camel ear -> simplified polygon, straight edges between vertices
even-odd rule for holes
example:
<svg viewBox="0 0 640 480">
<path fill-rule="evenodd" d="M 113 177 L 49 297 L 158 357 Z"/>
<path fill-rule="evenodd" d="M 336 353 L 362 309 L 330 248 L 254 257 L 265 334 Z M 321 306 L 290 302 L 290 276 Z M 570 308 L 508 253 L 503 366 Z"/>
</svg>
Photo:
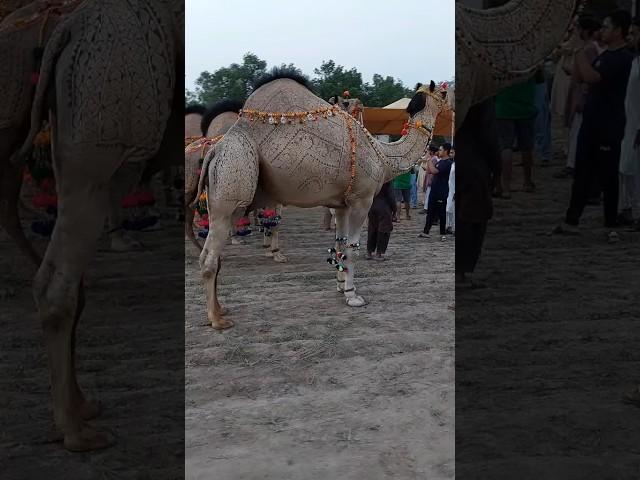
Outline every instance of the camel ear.
<svg viewBox="0 0 640 480">
<path fill-rule="evenodd" d="M 430 84 L 429 88 L 430 92 L 434 92 L 436 87 L 436 85 L 434 81 L 432 80 L 430 83 Z"/>
<path fill-rule="evenodd" d="M 416 91 L 421 88 L 423 84 L 421 83 L 417 83 L 415 87 L 415 89 Z"/>
</svg>

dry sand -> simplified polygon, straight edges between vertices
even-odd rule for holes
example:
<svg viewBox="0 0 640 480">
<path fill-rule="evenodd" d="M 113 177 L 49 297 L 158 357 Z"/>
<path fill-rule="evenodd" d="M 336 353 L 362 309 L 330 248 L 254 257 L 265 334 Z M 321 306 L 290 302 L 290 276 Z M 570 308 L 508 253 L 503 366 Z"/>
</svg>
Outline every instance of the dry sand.
<svg viewBox="0 0 640 480">
<path fill-rule="evenodd" d="M 440 242 L 437 235 L 428 241 L 417 238 L 425 218 L 413 210 L 413 221 L 403 220 L 392 233 L 388 262 L 365 261 L 363 251 L 356 263 L 356 286 L 370 304 L 360 309 L 348 308 L 335 288 L 335 272 L 326 262 L 326 249 L 331 246 L 334 233 L 320 230 L 322 210 L 287 208 L 281 228 L 281 249 L 289 258 L 288 264 L 278 264 L 264 257 L 259 234 L 249 238 L 246 246 L 226 246 L 221 277 L 221 303 L 230 309 L 237 326 L 221 334 L 208 327 L 196 252 L 188 243 L 185 269 L 186 329 L 186 466 L 188 479 L 272 480 L 339 479 L 343 480 L 416 479 L 454 478 L 454 312 L 447 307 L 454 303 L 454 241 Z"/>
<path fill-rule="evenodd" d="M 183 476 L 184 418 L 183 321 L 183 252 L 182 248 L 183 228 L 171 219 L 165 219 L 163 230 L 136 235 L 150 250 L 135 254 L 99 253 L 86 275 L 87 303 L 78 331 L 78 380 L 88 396 L 100 399 L 104 405 L 103 415 L 90 423 L 115 432 L 118 443 L 112 448 L 90 454 L 71 454 L 62 449 L 61 436 L 54 430 L 47 366 L 40 323 L 36 316 L 31 287 L 33 271 L 4 233 L 0 232 L 0 288 L 10 295 L 0 298 L 0 412 L 0 477 L 7 480 L 20 479 L 177 479 Z M 44 250 L 44 241 L 38 240 L 38 247 Z"/>
<path fill-rule="evenodd" d="M 550 229 L 562 219 L 568 204 L 571 181 L 552 178 L 564 164 L 564 159 L 557 155 L 550 167 L 535 167 L 534 178 L 538 188 L 536 193 L 515 192 L 511 200 L 497 200 L 484 251 L 475 278 L 486 285 L 485 289 L 457 292 L 456 329 L 456 473 L 479 479 L 640 479 L 640 409 L 621 403 L 621 395 L 640 380 L 640 303 L 638 273 L 640 266 L 640 234 L 620 229 L 620 243 L 607 244 L 607 231 L 602 226 L 602 207 L 587 207 L 579 236 L 549 236 Z M 521 167 L 514 167 L 514 188 L 522 185 Z M 554 149 L 561 152 L 560 132 L 556 127 Z"/>
</svg>

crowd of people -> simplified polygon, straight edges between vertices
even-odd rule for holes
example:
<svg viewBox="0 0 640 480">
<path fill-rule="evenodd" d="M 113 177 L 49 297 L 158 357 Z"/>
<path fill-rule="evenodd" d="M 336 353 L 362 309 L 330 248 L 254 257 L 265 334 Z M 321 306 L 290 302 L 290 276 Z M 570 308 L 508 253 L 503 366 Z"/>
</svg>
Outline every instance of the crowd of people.
<svg viewBox="0 0 640 480">
<path fill-rule="evenodd" d="M 455 153 L 451 143 L 445 143 L 438 147 L 433 143 L 428 146 L 427 153 L 422 159 L 419 165 L 410 171 L 400 175 L 391 181 L 384 184 L 381 190 L 374 199 L 368 218 L 367 259 L 383 260 L 393 227 L 393 223 L 398 223 L 402 220 L 400 212 L 404 209 L 404 219 L 412 220 L 411 211 L 419 208 L 419 198 L 423 198 L 423 208 L 419 213 L 426 216 L 423 232 L 417 236 L 421 238 L 429 238 L 432 226 L 438 223 L 441 241 L 445 241 L 448 235 L 455 235 Z"/>
<path fill-rule="evenodd" d="M 640 208 L 640 27 L 627 10 L 616 10 L 601 18 L 593 14 L 582 14 L 576 20 L 566 40 L 548 61 L 529 78 L 472 107 L 455 133 L 461 165 L 457 183 L 458 192 L 456 278 L 457 285 L 474 286 L 471 277 L 480 255 L 488 222 L 494 213 L 491 197 L 508 201 L 515 190 L 512 185 L 513 151 L 518 150 L 522 159 L 523 178 L 522 193 L 531 194 L 537 189 L 534 180 L 534 158 L 538 158 L 541 165 L 549 164 L 552 158 L 552 124 L 558 125 L 558 119 L 563 129 L 563 149 L 556 156 L 563 154 L 567 165 L 553 177 L 572 179 L 572 188 L 564 219 L 550 231 L 556 234 L 580 234 L 578 226 L 586 205 L 603 203 L 604 211 L 604 227 L 610 242 L 619 241 L 617 230 L 624 225 L 640 231 L 640 223 L 637 212 Z"/>
<path fill-rule="evenodd" d="M 566 166 L 553 177 L 574 179 L 564 220 L 551 231 L 557 234 L 579 234 L 578 226 L 586 205 L 603 203 L 604 223 L 610 241 L 618 241 L 617 229 L 628 224 L 640 228 L 634 214 L 640 207 L 640 34 L 637 19 L 633 21 L 629 11 L 616 10 L 601 20 L 589 14 L 578 18 L 569 37 L 559 50 L 550 95 L 545 70 L 542 66 L 533 78 L 503 90 L 494 99 L 496 126 L 500 151 L 500 172 L 494 176 L 493 197 L 511 199 L 512 156 L 514 147 L 520 151 L 524 178 L 523 192 L 534 192 L 533 160 L 536 153 L 542 164 L 550 161 L 552 116 L 561 120 L 564 133 L 563 153 L 566 157 Z"/>
</svg>

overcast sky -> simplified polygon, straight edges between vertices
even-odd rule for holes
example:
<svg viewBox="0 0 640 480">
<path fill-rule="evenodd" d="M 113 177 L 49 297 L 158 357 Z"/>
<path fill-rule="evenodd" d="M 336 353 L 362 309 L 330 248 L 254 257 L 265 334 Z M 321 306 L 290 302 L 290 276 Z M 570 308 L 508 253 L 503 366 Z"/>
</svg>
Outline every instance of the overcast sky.
<svg viewBox="0 0 640 480">
<path fill-rule="evenodd" d="M 234 63 L 241 63 L 244 53 L 251 52 L 267 62 L 268 69 L 275 65 L 293 63 L 306 74 L 313 77 L 313 69 L 319 67 L 323 60 L 332 60 L 348 69 L 354 67 L 363 74 L 363 82 L 370 82 L 374 73 L 393 76 L 411 88 L 416 82 L 441 81 L 452 79 L 455 70 L 454 35 L 454 0 L 403 0 L 396 2 L 384 0 L 186 0 L 186 88 L 193 89 L 195 80 L 203 70 L 211 72 Z"/>
</svg>

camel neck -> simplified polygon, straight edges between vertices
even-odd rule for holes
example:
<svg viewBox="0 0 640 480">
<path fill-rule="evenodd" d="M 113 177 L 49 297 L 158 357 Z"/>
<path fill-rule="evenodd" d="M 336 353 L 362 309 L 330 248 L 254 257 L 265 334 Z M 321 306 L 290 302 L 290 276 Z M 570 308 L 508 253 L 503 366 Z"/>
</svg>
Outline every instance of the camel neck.
<svg viewBox="0 0 640 480">
<path fill-rule="evenodd" d="M 425 134 L 414 128 L 411 128 L 409 133 L 401 139 L 395 142 L 390 143 L 378 142 L 379 149 L 383 156 L 383 160 L 385 164 L 385 182 L 390 180 L 401 174 L 406 173 L 417 163 L 424 154 L 425 150 L 425 146 L 428 138 Z"/>
</svg>

